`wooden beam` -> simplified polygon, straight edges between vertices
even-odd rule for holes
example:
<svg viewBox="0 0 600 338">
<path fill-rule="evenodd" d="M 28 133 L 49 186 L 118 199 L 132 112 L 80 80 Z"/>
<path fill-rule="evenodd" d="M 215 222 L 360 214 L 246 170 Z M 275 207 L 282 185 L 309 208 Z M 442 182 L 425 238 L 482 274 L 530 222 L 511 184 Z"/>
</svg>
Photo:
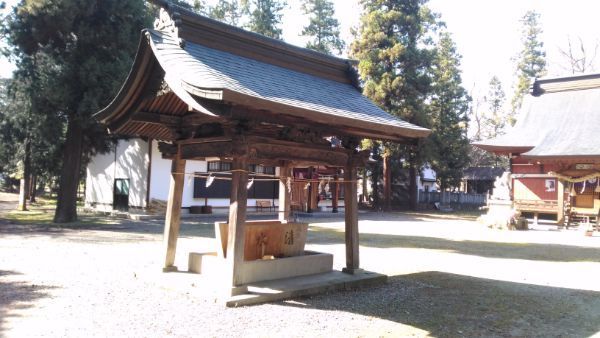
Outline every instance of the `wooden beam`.
<svg viewBox="0 0 600 338">
<path fill-rule="evenodd" d="M 228 267 L 231 278 L 231 295 L 236 295 L 235 287 L 240 286 L 241 274 L 241 269 L 244 259 L 245 224 L 247 207 L 247 184 L 248 180 L 247 167 L 247 160 L 245 156 L 237 156 L 233 158 L 232 167 L 231 195 L 230 200 L 228 228 L 228 236 L 227 255 Z"/>
<path fill-rule="evenodd" d="M 316 182 L 310 182 L 308 183 L 307 196 L 308 194 L 307 203 L 307 210 L 305 210 L 309 213 L 312 213 L 315 208 L 315 200 L 313 197 L 315 190 L 314 186 Z M 313 179 L 313 173 L 314 169 L 312 166 L 308 168 L 308 179 L 311 180 Z"/>
<path fill-rule="evenodd" d="M 324 164 L 333 166 L 342 167 L 348 163 L 350 150 L 320 145 L 306 144 L 261 137 L 248 136 L 243 144 L 241 145 L 248 154 L 248 162 L 254 162 L 293 161 L 305 163 Z M 191 139 L 179 142 L 181 146 L 182 159 L 192 159 L 209 157 L 232 158 L 234 149 L 233 144 L 230 137 L 218 137 Z M 163 145 L 159 145 L 164 152 L 173 153 L 173 148 L 169 144 Z M 362 156 L 354 156 L 362 161 Z"/>
<path fill-rule="evenodd" d="M 281 222 L 286 222 L 290 221 L 291 207 L 291 185 L 288 189 L 287 182 L 287 178 L 292 177 L 292 168 L 289 163 L 285 163 L 284 165 L 280 167 L 280 176 L 281 178 L 279 182 L 279 196 L 278 217 Z"/>
<path fill-rule="evenodd" d="M 216 141 L 218 142 L 196 143 L 190 144 L 186 144 L 182 145 L 182 157 L 186 159 L 195 159 L 201 157 L 218 157 L 222 158 L 227 157 L 232 157 L 233 145 L 231 141 Z"/>
<path fill-rule="evenodd" d="M 180 116 L 161 114 L 141 111 L 134 113 L 131 117 L 131 121 L 141 122 L 148 123 L 164 125 L 168 127 L 175 127 L 179 128 L 183 119 Z"/>
<path fill-rule="evenodd" d="M 346 255 L 346 266 L 343 270 L 343 272 L 351 274 L 359 273 L 361 270 L 359 267 L 359 242 L 358 219 L 357 186 L 357 168 L 349 165 L 344 168 L 344 189 L 345 219 L 345 233 Z"/>
<path fill-rule="evenodd" d="M 166 254 L 163 271 L 175 271 L 178 269 L 174 266 L 176 251 L 177 241 L 179 233 L 181 208 L 182 204 L 182 195 L 184 183 L 184 174 L 186 161 L 181 159 L 179 152 L 172 160 L 170 184 L 169 194 L 165 219 L 165 223 L 163 244 Z"/>
<path fill-rule="evenodd" d="M 342 149 L 305 144 L 291 143 L 287 144 L 283 141 L 273 140 L 268 143 L 258 142 L 249 144 L 250 151 L 253 158 L 270 159 L 274 159 L 314 163 L 317 164 L 324 164 L 334 166 L 342 166 L 346 164 L 348 160 L 348 153 Z"/>
</svg>

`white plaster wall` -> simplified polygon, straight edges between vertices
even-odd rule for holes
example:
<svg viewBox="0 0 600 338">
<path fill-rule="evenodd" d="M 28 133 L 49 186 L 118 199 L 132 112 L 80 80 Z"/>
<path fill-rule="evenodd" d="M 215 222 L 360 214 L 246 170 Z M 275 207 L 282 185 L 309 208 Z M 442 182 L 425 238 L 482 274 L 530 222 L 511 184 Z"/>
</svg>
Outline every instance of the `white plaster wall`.
<svg viewBox="0 0 600 338">
<path fill-rule="evenodd" d="M 171 159 L 163 159 L 158 147 L 158 142 L 154 141 L 152 145 L 151 178 L 150 185 L 150 198 L 166 201 L 168 197 L 170 181 Z M 184 185 L 182 200 L 182 207 L 189 207 L 195 205 L 204 205 L 204 199 L 193 199 L 193 176 L 186 174 Z M 205 173 L 207 170 L 207 161 L 196 161 L 186 160 L 185 174 L 200 172 Z M 229 206 L 229 199 L 209 199 L 209 205 L 216 206 Z"/>
<path fill-rule="evenodd" d="M 170 181 L 171 159 L 163 159 L 158 147 L 158 142 L 154 141 L 152 145 L 151 174 L 150 189 L 150 198 L 166 201 L 168 197 Z M 192 206 L 205 204 L 205 198 L 193 198 L 194 181 L 192 176 L 188 174 L 196 173 L 207 173 L 207 161 L 194 161 L 188 160 L 186 163 L 185 173 L 187 174 L 185 178 L 182 200 L 182 207 L 186 208 Z M 228 207 L 230 202 L 228 198 L 210 198 L 207 204 L 215 207 Z M 252 207 L 256 205 L 255 199 L 248 199 L 248 206 Z M 279 168 L 276 168 L 276 174 L 279 174 Z M 279 202 L 275 200 L 275 206 Z"/>
<path fill-rule="evenodd" d="M 99 154 L 93 157 L 87 167 L 85 201 L 87 206 L 91 206 L 94 203 L 101 205 L 100 209 L 110 210 L 112 208 L 114 183 L 115 179 L 130 179 L 129 205 L 132 207 L 146 207 L 146 201 L 147 171 L 149 162 L 148 151 L 148 143 L 140 139 L 131 139 L 129 140 L 120 140 L 113 150 L 105 154 Z"/>
<path fill-rule="evenodd" d="M 93 203 L 108 204 L 112 205 L 113 199 L 114 167 L 114 151 L 104 154 L 98 154 L 92 158 L 87 167 L 86 172 L 86 181 L 85 202 L 86 206 L 91 206 Z"/>
<path fill-rule="evenodd" d="M 130 207 L 138 207 L 145 208 L 146 204 L 148 167 L 149 163 L 148 142 L 141 139 L 132 139 L 128 140 L 123 140 L 119 141 L 117 148 L 115 179 L 130 179 L 129 203 Z"/>
</svg>

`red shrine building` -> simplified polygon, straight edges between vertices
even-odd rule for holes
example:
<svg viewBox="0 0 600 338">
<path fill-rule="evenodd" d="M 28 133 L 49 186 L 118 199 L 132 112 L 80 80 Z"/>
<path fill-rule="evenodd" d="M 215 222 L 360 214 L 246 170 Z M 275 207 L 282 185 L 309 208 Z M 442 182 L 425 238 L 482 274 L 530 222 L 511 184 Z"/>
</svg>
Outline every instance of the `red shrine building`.
<svg viewBox="0 0 600 338">
<path fill-rule="evenodd" d="M 529 94 L 525 97 L 514 127 L 503 136 L 473 144 L 497 155 L 504 155 L 510 157 L 510 166 L 512 186 L 511 198 L 516 209 L 523 212 L 556 214 L 558 223 L 568 225 L 581 220 L 598 222 L 600 206 L 600 139 L 597 132 L 600 125 L 600 74 L 541 79 L 535 80 Z"/>
</svg>

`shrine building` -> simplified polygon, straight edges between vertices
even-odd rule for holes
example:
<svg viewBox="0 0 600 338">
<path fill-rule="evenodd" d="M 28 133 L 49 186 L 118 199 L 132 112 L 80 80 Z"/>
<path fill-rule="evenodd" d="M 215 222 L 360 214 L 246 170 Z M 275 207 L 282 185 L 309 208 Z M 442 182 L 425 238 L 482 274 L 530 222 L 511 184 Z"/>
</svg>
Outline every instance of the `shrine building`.
<svg viewBox="0 0 600 338">
<path fill-rule="evenodd" d="M 293 184 L 307 184 L 294 174 L 294 168 L 333 167 L 340 178 L 331 184 L 343 186 L 345 217 L 345 276 L 366 276 L 360 267 L 357 192 L 357 169 L 367 164 L 369 151 L 359 151 L 359 143 L 365 138 L 414 145 L 429 134 L 429 130 L 406 122 L 385 112 L 362 95 L 354 62 L 305 49 L 206 18 L 166 1 L 154 0 L 161 12 L 152 29 L 143 30 L 133 67 L 115 99 L 95 116 L 113 134 L 153 141 L 157 156 L 169 164 L 169 172 L 164 174 L 164 183 L 169 182 L 164 233 L 164 271 L 178 270 L 175 262 L 184 184 L 188 178 L 200 178 L 206 187 L 214 180 L 229 180 L 228 221 L 215 224 L 214 252 L 189 253 L 189 271 L 220 274 L 221 285 L 231 297 L 249 297 L 248 283 L 304 276 L 314 276 L 332 271 L 332 255 L 304 250 L 308 224 L 295 222 L 291 217 Z M 246 221 L 248 200 L 252 185 L 261 182 L 272 182 L 278 191 L 278 220 Z M 187 167 L 192 160 L 219 163 L 218 176 Z M 258 168 L 278 168 L 268 172 L 256 172 Z M 126 156 L 135 156 L 137 150 L 133 149 Z"/>
<path fill-rule="evenodd" d="M 524 99 L 515 126 L 505 134 L 494 139 L 476 143 L 474 145 L 495 154 L 509 156 L 512 181 L 512 198 L 514 206 L 519 211 L 537 214 L 543 213 L 556 215 L 559 224 L 568 226 L 581 222 L 597 222 L 600 209 L 600 139 L 597 132 L 600 125 L 600 74 L 585 75 L 542 79 L 535 80 L 528 95 Z"/>
</svg>

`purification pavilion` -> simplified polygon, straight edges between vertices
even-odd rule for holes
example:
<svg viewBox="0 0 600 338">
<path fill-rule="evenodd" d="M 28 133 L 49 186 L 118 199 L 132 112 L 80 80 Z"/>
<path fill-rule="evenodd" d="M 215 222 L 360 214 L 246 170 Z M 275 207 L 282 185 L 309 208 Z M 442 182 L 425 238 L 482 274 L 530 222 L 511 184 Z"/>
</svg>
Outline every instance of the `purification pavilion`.
<svg viewBox="0 0 600 338">
<path fill-rule="evenodd" d="M 501 155 L 509 156 L 512 175 L 512 198 L 516 209 L 527 212 L 556 214 L 559 224 L 569 223 L 576 219 L 580 220 L 598 219 L 600 208 L 600 139 L 597 132 L 600 127 L 600 74 L 593 74 L 558 78 L 539 79 L 533 82 L 530 93 L 525 98 L 515 126 L 503 136 L 474 144 L 480 148 Z"/>
<path fill-rule="evenodd" d="M 357 168 L 365 165 L 370 154 L 356 150 L 362 138 L 413 144 L 429 134 L 428 130 L 393 117 L 362 96 L 353 62 L 297 47 L 203 17 L 169 2 L 152 1 L 161 8 L 153 28 L 143 31 L 133 66 L 127 79 L 113 102 L 95 116 L 114 134 L 157 139 L 162 156 L 172 160 L 169 196 L 165 224 L 165 271 L 173 270 L 180 221 L 181 199 L 186 160 L 212 158 L 230 162 L 231 191 L 228 223 L 218 224 L 216 231 L 220 246 L 218 255 L 226 271 L 227 286 L 233 296 L 245 283 L 320 272 L 311 269 L 321 263 L 300 260 L 286 262 L 285 256 L 303 256 L 303 247 L 283 248 L 304 236 L 290 218 L 290 184 L 293 167 L 330 166 L 343 171 L 345 210 L 346 273 L 360 273 L 357 207 Z M 246 222 L 248 167 L 252 163 L 280 167 L 279 222 Z M 331 137 L 341 141 L 341 146 L 331 146 Z M 275 259 L 263 260 L 265 254 Z"/>
</svg>

